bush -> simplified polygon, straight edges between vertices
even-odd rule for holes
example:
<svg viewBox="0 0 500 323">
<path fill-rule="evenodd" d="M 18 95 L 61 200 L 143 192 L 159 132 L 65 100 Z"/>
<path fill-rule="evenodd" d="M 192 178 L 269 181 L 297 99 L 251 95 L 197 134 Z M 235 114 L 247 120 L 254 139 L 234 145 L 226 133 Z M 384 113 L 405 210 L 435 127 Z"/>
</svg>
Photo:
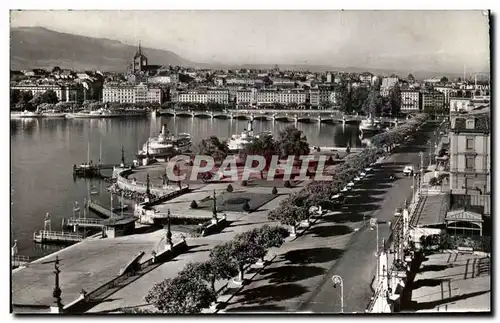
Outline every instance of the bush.
<svg viewBox="0 0 500 323">
<path fill-rule="evenodd" d="M 293 187 L 292 186 L 289 180 L 288 180 L 284 182 L 284 187 L 289 188 Z"/>
<path fill-rule="evenodd" d="M 194 200 L 193 200 L 190 205 L 191 208 L 193 209 L 197 209 L 198 207 L 198 205 L 196 201 Z"/>
<path fill-rule="evenodd" d="M 337 152 L 334 156 L 334 157 L 336 160 L 340 159 L 340 156 Z"/>
<path fill-rule="evenodd" d="M 272 190 L 272 194 L 275 195 L 278 193 L 276 186 L 274 186 Z"/>
<path fill-rule="evenodd" d="M 245 203 L 243 205 L 243 209 L 245 212 L 249 212 L 250 210 L 250 206 L 248 202 L 249 201 L 245 201 Z"/>
<path fill-rule="evenodd" d="M 233 192 L 233 188 L 231 184 L 229 184 L 226 189 L 227 192 Z"/>
<path fill-rule="evenodd" d="M 241 183 L 242 186 L 247 186 L 248 184 L 247 180 L 243 180 Z"/>
</svg>

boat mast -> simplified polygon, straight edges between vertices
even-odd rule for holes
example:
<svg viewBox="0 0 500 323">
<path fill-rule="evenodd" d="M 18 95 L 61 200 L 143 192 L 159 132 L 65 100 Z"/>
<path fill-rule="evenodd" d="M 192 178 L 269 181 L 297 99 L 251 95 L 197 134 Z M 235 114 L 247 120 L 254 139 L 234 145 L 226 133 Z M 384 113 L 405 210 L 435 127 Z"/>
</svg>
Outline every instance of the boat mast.
<svg viewBox="0 0 500 323">
<path fill-rule="evenodd" d="M 88 143 L 88 147 L 87 160 L 87 164 L 90 164 L 90 140 Z"/>
<path fill-rule="evenodd" d="M 113 213 L 113 194 L 111 191 L 110 198 L 111 203 L 110 210 L 110 214 L 112 217 Z"/>
<path fill-rule="evenodd" d="M 102 156 L 102 139 L 100 142 L 100 149 L 99 160 L 99 164 L 101 164 Z"/>
</svg>

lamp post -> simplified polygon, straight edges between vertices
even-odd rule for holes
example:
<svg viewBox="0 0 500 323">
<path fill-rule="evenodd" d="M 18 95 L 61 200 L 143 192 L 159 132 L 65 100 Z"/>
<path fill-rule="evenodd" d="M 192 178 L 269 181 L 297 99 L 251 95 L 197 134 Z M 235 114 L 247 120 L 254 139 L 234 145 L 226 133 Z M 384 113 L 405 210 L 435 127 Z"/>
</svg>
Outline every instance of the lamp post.
<svg viewBox="0 0 500 323">
<path fill-rule="evenodd" d="M 343 295 L 344 297 L 343 290 L 343 280 L 339 275 L 336 275 L 332 276 L 332 281 L 335 289 L 337 284 L 340 284 L 340 286 L 341 292 L 340 290 L 341 296 L 341 313 L 345 312 L 344 311 L 344 304 Z"/>
</svg>

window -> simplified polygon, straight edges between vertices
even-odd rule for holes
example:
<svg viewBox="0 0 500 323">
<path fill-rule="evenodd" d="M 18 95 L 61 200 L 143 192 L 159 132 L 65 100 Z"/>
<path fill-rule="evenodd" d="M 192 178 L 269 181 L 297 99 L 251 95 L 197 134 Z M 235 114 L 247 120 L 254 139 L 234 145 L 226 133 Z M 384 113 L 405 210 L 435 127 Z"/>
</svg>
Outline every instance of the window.
<svg viewBox="0 0 500 323">
<path fill-rule="evenodd" d="M 473 150 L 474 148 L 474 143 L 475 145 L 474 138 L 466 138 L 466 149 L 469 150 Z"/>
<path fill-rule="evenodd" d="M 475 125 L 474 126 L 474 122 L 475 124 L 474 119 L 467 119 L 466 122 L 466 129 L 474 129 Z"/>
<path fill-rule="evenodd" d="M 471 170 L 469 169 L 474 169 L 475 157 L 471 156 L 466 156 L 466 163 L 465 168 Z"/>
</svg>

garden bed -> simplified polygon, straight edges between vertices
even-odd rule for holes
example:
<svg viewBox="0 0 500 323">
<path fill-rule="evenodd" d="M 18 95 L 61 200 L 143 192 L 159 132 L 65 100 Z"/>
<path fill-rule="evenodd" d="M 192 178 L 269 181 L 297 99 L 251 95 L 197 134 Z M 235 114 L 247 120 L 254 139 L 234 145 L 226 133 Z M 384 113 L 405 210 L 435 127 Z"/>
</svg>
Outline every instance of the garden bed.
<svg viewBox="0 0 500 323">
<path fill-rule="evenodd" d="M 263 205 L 269 202 L 274 199 L 278 195 L 273 195 L 270 190 L 269 194 L 263 193 L 235 192 L 225 192 L 217 196 L 216 206 L 218 212 L 223 212 L 227 211 L 232 212 L 244 212 L 243 207 L 246 201 L 249 206 L 249 211 L 255 211 Z M 213 206 L 213 202 L 210 195 L 198 202 L 198 209 L 211 210 Z"/>
</svg>

